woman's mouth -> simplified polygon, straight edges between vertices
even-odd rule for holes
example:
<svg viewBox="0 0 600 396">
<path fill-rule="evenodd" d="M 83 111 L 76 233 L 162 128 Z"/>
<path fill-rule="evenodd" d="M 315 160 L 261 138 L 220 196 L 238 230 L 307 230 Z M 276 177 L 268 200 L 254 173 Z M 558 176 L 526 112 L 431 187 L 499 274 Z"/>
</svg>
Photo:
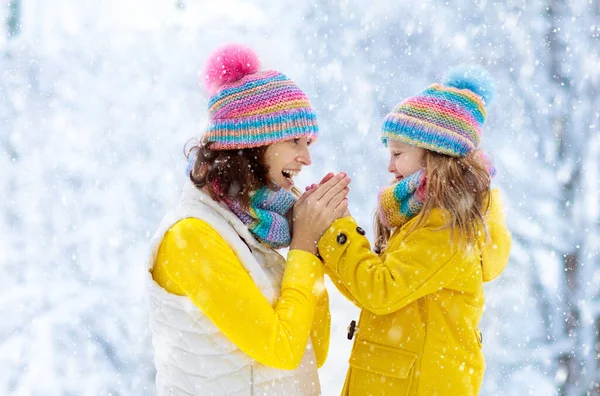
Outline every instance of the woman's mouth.
<svg viewBox="0 0 600 396">
<path fill-rule="evenodd" d="M 293 178 L 299 174 L 301 172 L 298 170 L 284 169 L 283 171 L 282 169 L 282 174 L 286 179 L 292 186 L 294 185 Z"/>
</svg>

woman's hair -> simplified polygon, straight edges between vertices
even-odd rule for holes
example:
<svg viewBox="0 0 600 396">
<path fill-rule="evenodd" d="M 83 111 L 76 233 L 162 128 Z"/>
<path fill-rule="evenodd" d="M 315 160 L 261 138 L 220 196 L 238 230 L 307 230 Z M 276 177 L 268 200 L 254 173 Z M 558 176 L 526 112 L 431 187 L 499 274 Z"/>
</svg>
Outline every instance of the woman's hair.
<svg viewBox="0 0 600 396">
<path fill-rule="evenodd" d="M 480 230 L 485 230 L 484 216 L 488 210 L 491 178 L 487 163 L 479 151 L 472 152 L 463 157 L 453 157 L 427 150 L 424 158 L 427 178 L 426 195 L 424 205 L 409 233 L 413 232 L 423 226 L 425 220 L 434 208 L 440 208 L 450 215 L 444 228 L 450 228 L 453 241 L 457 238 L 461 246 L 465 247 L 476 238 Z M 381 223 L 378 212 L 375 216 L 375 251 L 379 253 L 385 249 L 392 231 Z"/>
<path fill-rule="evenodd" d="M 250 204 L 250 193 L 271 184 L 268 174 L 268 168 L 265 164 L 265 153 L 268 146 L 229 150 L 211 150 L 207 142 L 200 142 L 191 146 L 186 144 L 185 153 L 189 161 L 191 156 L 195 156 L 195 160 L 189 175 L 190 179 L 198 188 L 205 189 L 215 201 L 219 201 L 226 196 L 230 199 L 239 202 L 243 209 L 247 209 Z"/>
</svg>

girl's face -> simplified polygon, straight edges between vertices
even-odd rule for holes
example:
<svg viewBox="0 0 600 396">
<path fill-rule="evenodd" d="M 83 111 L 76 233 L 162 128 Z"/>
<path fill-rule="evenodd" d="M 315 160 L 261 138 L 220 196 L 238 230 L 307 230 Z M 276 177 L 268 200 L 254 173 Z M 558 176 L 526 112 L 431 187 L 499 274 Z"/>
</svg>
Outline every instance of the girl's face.
<svg viewBox="0 0 600 396">
<path fill-rule="evenodd" d="M 301 172 L 303 166 L 307 166 L 311 164 L 311 159 L 308 146 L 313 142 L 309 138 L 304 137 L 294 139 L 275 143 L 268 146 L 265 155 L 265 163 L 268 168 L 268 175 L 270 179 L 286 190 L 291 191 L 294 185 L 293 178 Z"/>
<path fill-rule="evenodd" d="M 395 176 L 395 183 L 425 167 L 425 149 L 399 142 L 392 139 L 387 140 L 387 146 L 390 153 L 390 159 L 387 170 Z"/>
</svg>

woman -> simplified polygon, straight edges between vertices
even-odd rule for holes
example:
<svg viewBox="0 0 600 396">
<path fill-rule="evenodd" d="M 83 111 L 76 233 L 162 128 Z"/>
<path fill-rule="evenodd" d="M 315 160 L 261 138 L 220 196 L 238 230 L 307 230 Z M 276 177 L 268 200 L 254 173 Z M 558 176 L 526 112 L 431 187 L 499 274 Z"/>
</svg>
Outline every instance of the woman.
<svg viewBox="0 0 600 396">
<path fill-rule="evenodd" d="M 323 286 L 323 267 L 315 255 L 299 249 L 306 242 L 291 236 L 290 217 L 296 197 L 292 192 L 294 176 L 311 163 L 308 146 L 316 140 L 318 132 L 316 117 L 305 94 L 286 76 L 276 71 L 259 71 L 256 55 L 247 48 L 232 44 L 217 50 L 209 60 L 205 73 L 209 95 L 209 126 L 200 144 L 190 155 L 190 179 L 176 208 L 164 218 L 153 240 L 149 269 L 151 273 L 149 287 L 158 394 L 229 395 L 320 395 L 317 370 L 324 362 L 328 352 L 330 319 L 327 294 Z M 346 211 L 349 179 L 344 175 L 338 175 L 310 196 L 320 204 L 319 214 L 294 211 L 293 235 L 304 235 L 309 228 L 319 226 L 323 230 Z M 287 262 L 275 249 L 290 246 Z"/>
</svg>

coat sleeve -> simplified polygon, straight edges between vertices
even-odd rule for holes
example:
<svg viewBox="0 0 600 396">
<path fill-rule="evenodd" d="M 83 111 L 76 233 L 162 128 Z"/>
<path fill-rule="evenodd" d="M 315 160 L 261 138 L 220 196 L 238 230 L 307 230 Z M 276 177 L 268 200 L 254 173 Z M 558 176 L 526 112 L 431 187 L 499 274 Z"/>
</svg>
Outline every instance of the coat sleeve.
<svg viewBox="0 0 600 396">
<path fill-rule="evenodd" d="M 311 332 L 311 339 L 318 368 L 322 367 L 327 359 L 330 341 L 330 334 L 331 318 L 329 306 L 329 299 L 327 291 L 323 288 L 322 293 L 317 303 L 315 313 L 313 325 Z"/>
<path fill-rule="evenodd" d="M 323 265 L 317 257 L 304 251 L 294 250 L 289 252 L 282 284 L 281 297 L 273 308 L 256 285 L 226 241 L 207 222 L 190 218 L 176 223 L 166 234 L 159 249 L 158 256 L 153 272 L 154 279 L 160 284 L 170 287 L 169 291 L 188 296 L 198 308 L 214 322 L 224 335 L 248 355 L 262 364 L 279 369 L 295 369 L 301 362 L 312 329 L 316 306 L 323 289 Z"/>
<path fill-rule="evenodd" d="M 325 266 L 325 274 L 328 275 L 332 282 L 340 293 L 349 301 L 360 309 L 364 308 L 354 297 L 348 289 L 345 284 L 339 276 L 337 272 L 331 269 L 331 267 Z"/>
<path fill-rule="evenodd" d="M 490 207 L 485 219 L 488 227 L 489 235 L 489 239 L 484 245 L 482 252 L 482 272 L 484 282 L 488 282 L 499 276 L 505 268 L 509 259 L 510 253 L 512 236 L 506 225 L 504 211 L 499 190 L 493 189 L 491 193 L 491 197 Z"/>
<path fill-rule="evenodd" d="M 377 255 L 371 251 L 367 238 L 360 234 L 353 218 L 347 217 L 335 221 L 319 241 L 319 252 L 329 272 L 333 272 L 339 279 L 344 288 L 361 307 L 379 315 L 392 313 L 425 296 L 436 292 L 454 281 L 460 270 L 460 256 L 451 245 L 449 230 L 440 230 L 440 225 L 427 222 L 420 228 L 411 233 L 399 246 L 386 254 L 384 261 Z"/>
</svg>

